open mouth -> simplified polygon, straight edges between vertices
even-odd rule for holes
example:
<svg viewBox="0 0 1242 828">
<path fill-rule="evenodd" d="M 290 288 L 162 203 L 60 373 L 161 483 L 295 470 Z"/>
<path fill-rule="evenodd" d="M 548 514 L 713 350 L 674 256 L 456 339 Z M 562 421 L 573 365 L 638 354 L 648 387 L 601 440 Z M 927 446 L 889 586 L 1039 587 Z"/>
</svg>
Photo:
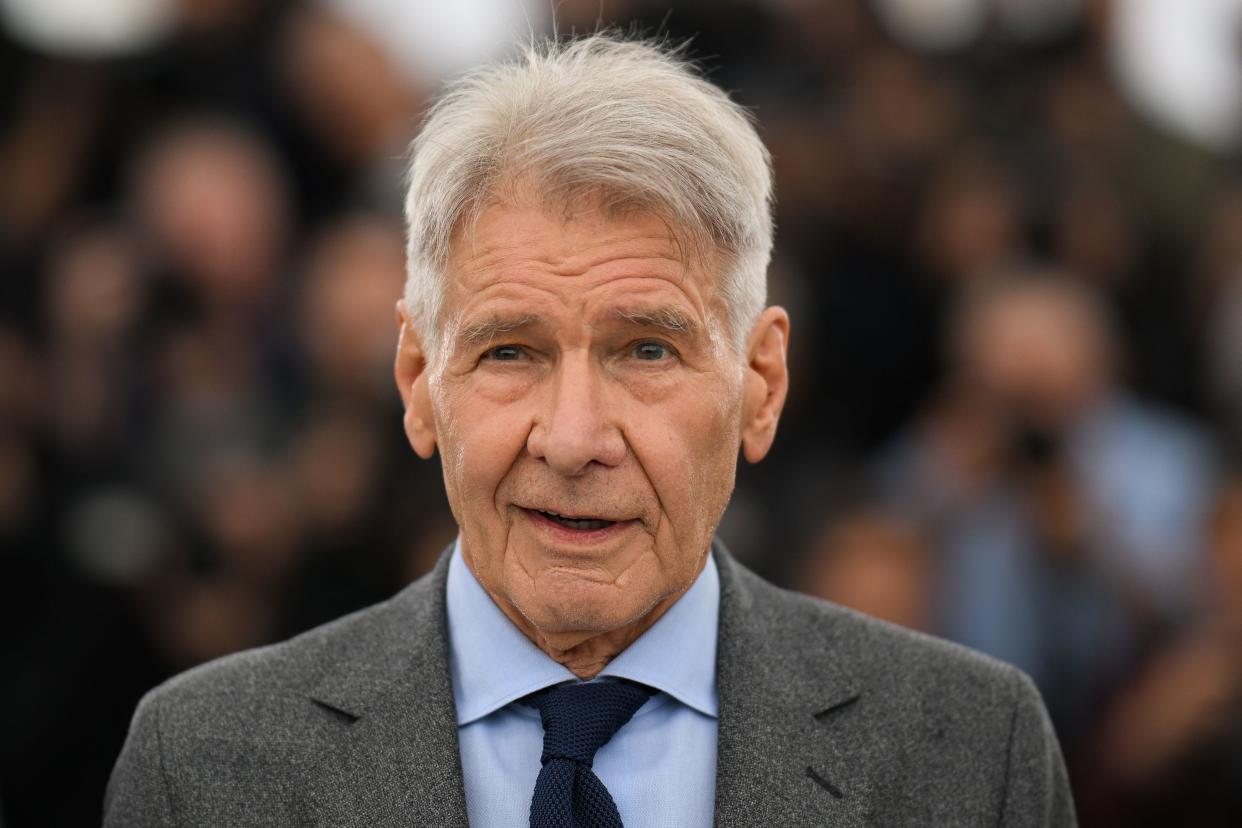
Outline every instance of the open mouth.
<svg viewBox="0 0 1242 828">
<path fill-rule="evenodd" d="M 590 517 L 573 517 L 559 514 L 554 512 L 541 510 L 529 510 L 540 516 L 559 525 L 570 529 L 582 531 L 597 531 L 614 525 L 616 521 L 607 520 Z"/>
</svg>

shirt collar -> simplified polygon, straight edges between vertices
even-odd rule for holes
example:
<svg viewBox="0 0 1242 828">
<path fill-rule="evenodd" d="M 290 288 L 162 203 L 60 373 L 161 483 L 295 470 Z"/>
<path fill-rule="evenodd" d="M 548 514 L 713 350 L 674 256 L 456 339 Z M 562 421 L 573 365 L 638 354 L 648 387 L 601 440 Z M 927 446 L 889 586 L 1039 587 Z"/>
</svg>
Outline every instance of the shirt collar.
<svg viewBox="0 0 1242 828">
<path fill-rule="evenodd" d="M 469 724 L 541 688 L 576 679 L 573 673 L 540 650 L 513 625 L 484 590 L 463 560 L 458 538 L 449 565 L 446 589 L 450 669 L 458 726 Z M 718 711 L 715 670 L 719 603 L 719 576 L 713 559 L 709 554 L 706 566 L 690 588 L 658 621 L 602 670 L 600 676 L 633 680 L 658 689 L 703 714 L 715 717 Z"/>
</svg>

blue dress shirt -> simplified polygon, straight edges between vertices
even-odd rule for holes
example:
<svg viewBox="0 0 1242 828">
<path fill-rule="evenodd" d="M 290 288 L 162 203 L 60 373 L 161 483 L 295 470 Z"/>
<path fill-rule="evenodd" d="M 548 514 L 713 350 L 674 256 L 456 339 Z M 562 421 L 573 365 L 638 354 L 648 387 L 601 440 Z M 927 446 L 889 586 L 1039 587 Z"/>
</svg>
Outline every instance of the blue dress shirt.
<svg viewBox="0 0 1242 828">
<path fill-rule="evenodd" d="M 595 757 L 593 769 L 611 793 L 626 828 L 712 826 L 714 810 L 718 702 L 715 670 L 719 601 L 719 576 L 711 557 L 691 588 L 648 630 L 607 665 L 596 680 L 623 677 L 659 690 Z M 450 562 L 446 595 L 449 637 L 449 663 L 455 703 L 467 809 L 471 825 L 499 828 L 528 827 L 530 802 L 539 768 L 544 731 L 537 710 L 516 700 L 545 687 L 579 679 L 539 649 L 516 628 L 491 600 L 462 558 L 459 539 Z"/>
</svg>

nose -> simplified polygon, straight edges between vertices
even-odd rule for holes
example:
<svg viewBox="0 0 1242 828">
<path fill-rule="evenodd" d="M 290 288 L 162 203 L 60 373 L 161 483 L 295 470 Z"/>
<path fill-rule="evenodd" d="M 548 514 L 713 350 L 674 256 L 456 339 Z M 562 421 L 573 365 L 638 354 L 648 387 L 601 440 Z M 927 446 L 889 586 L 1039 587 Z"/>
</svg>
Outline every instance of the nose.
<svg viewBox="0 0 1242 828">
<path fill-rule="evenodd" d="M 593 367 L 588 350 L 565 352 L 552 376 L 528 437 L 527 448 L 532 457 L 543 460 L 557 472 L 566 476 L 576 476 L 586 472 L 593 463 L 609 466 L 619 465 L 626 455 L 626 444 L 613 412 L 609 412 L 604 378 Z"/>
</svg>

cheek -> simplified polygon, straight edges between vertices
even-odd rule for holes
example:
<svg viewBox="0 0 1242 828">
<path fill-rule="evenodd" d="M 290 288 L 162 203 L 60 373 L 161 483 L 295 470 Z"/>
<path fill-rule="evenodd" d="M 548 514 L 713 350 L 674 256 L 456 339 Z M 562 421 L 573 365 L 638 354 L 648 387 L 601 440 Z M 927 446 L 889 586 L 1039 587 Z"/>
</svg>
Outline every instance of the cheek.
<svg viewBox="0 0 1242 828">
<path fill-rule="evenodd" d="M 448 496 L 461 523 L 478 521 L 482 516 L 481 511 L 495 503 L 497 490 L 524 448 L 529 430 L 529 418 L 511 406 L 502 411 L 478 398 L 467 389 L 455 389 L 442 394 L 436 405 L 437 428 Z"/>
<path fill-rule="evenodd" d="M 739 438 L 740 410 L 734 395 L 721 395 L 719 385 L 704 383 L 701 389 L 697 383 L 685 386 L 683 392 L 655 407 L 641 406 L 628 417 L 631 444 L 653 485 L 679 544 L 699 544 L 710 540 L 733 487 Z"/>
</svg>

